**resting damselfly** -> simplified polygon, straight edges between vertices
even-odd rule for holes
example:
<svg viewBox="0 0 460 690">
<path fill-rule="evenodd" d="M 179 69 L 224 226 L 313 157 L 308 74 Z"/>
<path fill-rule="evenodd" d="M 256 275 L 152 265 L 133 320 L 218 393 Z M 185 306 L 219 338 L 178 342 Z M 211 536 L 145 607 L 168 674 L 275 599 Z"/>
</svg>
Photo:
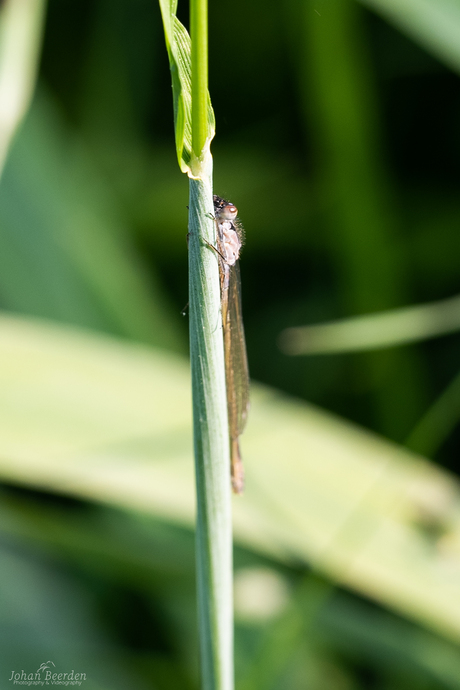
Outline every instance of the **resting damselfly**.
<svg viewBox="0 0 460 690">
<path fill-rule="evenodd" d="M 243 229 L 237 218 L 238 210 L 232 203 L 214 194 L 214 214 L 216 226 L 216 235 L 220 277 L 222 322 L 223 326 L 227 397 L 230 443 L 232 487 L 235 493 L 242 493 L 244 486 L 244 474 L 239 445 L 239 438 L 245 427 L 249 405 L 249 373 L 242 316 L 240 271 L 238 261 L 244 237 Z"/>
</svg>

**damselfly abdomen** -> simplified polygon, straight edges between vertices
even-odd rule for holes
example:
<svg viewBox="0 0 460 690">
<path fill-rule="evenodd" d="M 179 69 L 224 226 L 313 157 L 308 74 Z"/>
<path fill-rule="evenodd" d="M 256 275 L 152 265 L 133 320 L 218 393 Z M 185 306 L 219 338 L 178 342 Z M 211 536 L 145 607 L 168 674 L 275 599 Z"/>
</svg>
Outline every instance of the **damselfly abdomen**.
<svg viewBox="0 0 460 690">
<path fill-rule="evenodd" d="M 244 474 L 239 445 L 239 438 L 245 427 L 249 405 L 249 375 L 241 306 L 241 284 L 238 260 L 243 242 L 243 229 L 237 218 L 238 210 L 232 203 L 214 194 L 214 209 L 220 277 L 223 328 L 230 443 L 232 487 L 235 493 L 242 493 L 244 486 Z"/>
</svg>

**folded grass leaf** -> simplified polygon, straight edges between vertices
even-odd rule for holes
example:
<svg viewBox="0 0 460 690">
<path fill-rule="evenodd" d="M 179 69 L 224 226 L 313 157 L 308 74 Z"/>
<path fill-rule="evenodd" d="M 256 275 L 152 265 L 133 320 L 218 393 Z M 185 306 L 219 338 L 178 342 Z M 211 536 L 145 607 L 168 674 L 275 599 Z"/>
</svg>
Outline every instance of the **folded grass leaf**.
<svg viewBox="0 0 460 690">
<path fill-rule="evenodd" d="M 182 172 L 190 173 L 193 167 L 192 136 L 192 92 L 191 69 L 191 46 L 190 37 L 186 29 L 176 16 L 177 0 L 160 0 L 160 5 L 171 72 L 173 96 L 176 150 L 179 165 Z M 210 99 L 208 94 L 207 125 L 207 139 L 209 145 L 214 136 L 215 130 L 215 119 Z"/>
</svg>

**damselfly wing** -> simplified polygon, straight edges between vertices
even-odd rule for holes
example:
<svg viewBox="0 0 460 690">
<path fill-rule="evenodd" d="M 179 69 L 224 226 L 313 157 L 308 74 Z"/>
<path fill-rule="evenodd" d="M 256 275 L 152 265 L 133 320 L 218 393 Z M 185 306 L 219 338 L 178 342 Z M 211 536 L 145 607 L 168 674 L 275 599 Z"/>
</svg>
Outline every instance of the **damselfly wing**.
<svg viewBox="0 0 460 690">
<path fill-rule="evenodd" d="M 245 427 L 249 406 L 249 375 L 241 306 L 241 286 L 238 260 L 243 242 L 243 229 L 237 218 L 238 209 L 231 203 L 214 194 L 214 212 L 215 216 L 221 290 L 222 318 L 224 338 L 224 346 L 230 442 L 232 487 L 235 493 L 242 493 L 244 486 L 244 474 L 239 445 L 239 438 Z"/>
</svg>

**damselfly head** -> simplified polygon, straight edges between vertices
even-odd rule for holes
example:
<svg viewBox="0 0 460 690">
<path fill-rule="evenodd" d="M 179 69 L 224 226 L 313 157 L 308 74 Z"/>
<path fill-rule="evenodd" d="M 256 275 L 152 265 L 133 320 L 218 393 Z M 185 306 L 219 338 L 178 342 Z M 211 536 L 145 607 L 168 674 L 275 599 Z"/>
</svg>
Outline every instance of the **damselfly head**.
<svg viewBox="0 0 460 690">
<path fill-rule="evenodd" d="M 233 221 L 238 214 L 238 210 L 236 206 L 230 202 L 227 201 L 216 195 L 214 195 L 214 208 L 216 217 L 220 220 L 228 220 Z"/>
</svg>

